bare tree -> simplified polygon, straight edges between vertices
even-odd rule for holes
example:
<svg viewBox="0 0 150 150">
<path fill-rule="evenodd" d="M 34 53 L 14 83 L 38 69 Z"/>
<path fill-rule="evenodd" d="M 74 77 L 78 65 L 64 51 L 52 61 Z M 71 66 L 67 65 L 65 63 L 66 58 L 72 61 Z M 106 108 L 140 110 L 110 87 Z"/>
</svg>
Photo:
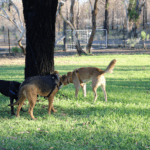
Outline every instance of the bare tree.
<svg viewBox="0 0 150 150">
<path fill-rule="evenodd" d="M 62 5 L 63 7 L 65 2 L 63 1 L 59 2 L 59 4 L 58 11 L 63 20 L 70 26 L 73 31 L 73 39 L 76 46 L 77 51 L 79 55 L 79 56 L 83 54 L 85 54 L 86 56 L 86 54 L 82 49 L 80 45 L 80 42 L 79 42 L 77 33 L 75 28 L 74 25 L 63 16 L 61 11 Z M 71 17 L 73 15 L 72 13 Z M 72 5 L 73 7 L 73 4 Z"/>
<path fill-rule="evenodd" d="M 7 10 L 6 12 L 4 8 L 0 7 L 0 9 L 1 9 L 3 13 L 1 14 L 0 15 L 1 16 L 8 20 L 17 27 L 17 28 L 21 34 L 20 35 L 18 42 L 19 45 L 23 51 L 24 54 L 26 54 L 26 51 L 24 47 L 22 46 L 21 41 L 24 36 L 25 31 L 24 26 L 24 24 L 22 20 L 21 15 L 18 8 L 12 0 L 7 1 L 9 2 L 5 2 L 8 3 L 9 9 L 8 9 L 10 12 L 10 6 L 14 6 L 13 7 L 15 10 L 18 16 L 18 20 L 16 22 L 16 20 L 13 16 L 12 18 L 9 12 L 8 14 Z"/>
<path fill-rule="evenodd" d="M 86 47 L 86 49 L 90 54 L 91 52 L 91 48 L 93 40 L 95 35 L 96 29 L 96 23 L 97 9 L 97 4 L 98 0 L 95 0 L 94 6 L 94 10 L 91 3 L 91 0 L 89 0 L 91 6 L 92 16 L 92 31 L 90 37 L 88 41 L 88 43 Z"/>
<path fill-rule="evenodd" d="M 76 29 L 79 29 L 79 19 L 80 11 L 80 7 L 79 0 L 78 1 L 78 9 L 76 17 Z"/>
<path fill-rule="evenodd" d="M 75 27 L 74 13 L 74 8 L 75 0 L 71 0 L 70 13 L 70 23 Z"/>
<path fill-rule="evenodd" d="M 114 17 L 115 13 L 114 15 L 114 9 L 113 7 L 112 14 L 112 30 L 114 30 L 114 23 L 115 15 Z"/>
<path fill-rule="evenodd" d="M 143 29 L 146 29 L 147 25 L 147 0 L 145 0 L 145 3 L 143 9 Z"/>
<path fill-rule="evenodd" d="M 142 7 L 144 6 L 145 0 L 142 0 L 141 4 L 139 1 L 139 0 L 134 1 L 132 0 L 129 1 L 128 13 L 130 24 L 130 32 L 128 34 L 128 38 L 131 38 L 132 33 L 134 33 L 134 36 L 136 39 L 137 35 L 137 29 L 139 25 L 139 17 L 142 11 Z"/>
<path fill-rule="evenodd" d="M 105 3 L 105 16 L 104 25 L 104 29 L 108 30 L 107 31 L 107 34 L 109 34 L 109 0 L 106 0 Z"/>
</svg>

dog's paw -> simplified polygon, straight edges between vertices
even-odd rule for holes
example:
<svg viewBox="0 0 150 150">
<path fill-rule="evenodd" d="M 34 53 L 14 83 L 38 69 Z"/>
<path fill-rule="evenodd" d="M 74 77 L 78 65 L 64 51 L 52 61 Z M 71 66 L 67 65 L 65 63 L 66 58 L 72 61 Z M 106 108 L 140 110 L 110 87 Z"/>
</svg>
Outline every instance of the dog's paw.
<svg viewBox="0 0 150 150">
<path fill-rule="evenodd" d="M 58 111 L 53 109 L 52 111 L 55 113 Z"/>
<path fill-rule="evenodd" d="M 26 112 L 26 110 L 22 109 L 21 110 L 22 112 Z"/>
<path fill-rule="evenodd" d="M 37 118 L 31 118 L 31 120 L 37 120 Z"/>
<path fill-rule="evenodd" d="M 14 111 L 12 114 L 11 112 L 11 115 L 15 115 Z"/>
</svg>

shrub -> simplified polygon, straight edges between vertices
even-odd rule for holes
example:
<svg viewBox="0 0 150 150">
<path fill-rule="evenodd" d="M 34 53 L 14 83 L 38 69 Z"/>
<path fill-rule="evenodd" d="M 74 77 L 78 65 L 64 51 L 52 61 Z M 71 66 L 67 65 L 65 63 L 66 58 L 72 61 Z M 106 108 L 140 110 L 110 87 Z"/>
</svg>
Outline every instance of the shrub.
<svg viewBox="0 0 150 150">
<path fill-rule="evenodd" d="M 23 51 L 19 48 L 17 47 L 12 47 L 12 52 L 14 53 L 18 53 Z"/>
<path fill-rule="evenodd" d="M 129 46 L 131 47 L 135 47 L 136 44 L 139 43 L 140 39 L 138 38 L 132 38 L 127 40 L 127 44 L 131 45 Z"/>
<path fill-rule="evenodd" d="M 149 33 L 147 36 L 147 41 L 149 38 Z"/>
<path fill-rule="evenodd" d="M 144 41 L 146 38 L 146 33 L 147 32 L 143 31 L 141 33 L 141 39 Z"/>
</svg>

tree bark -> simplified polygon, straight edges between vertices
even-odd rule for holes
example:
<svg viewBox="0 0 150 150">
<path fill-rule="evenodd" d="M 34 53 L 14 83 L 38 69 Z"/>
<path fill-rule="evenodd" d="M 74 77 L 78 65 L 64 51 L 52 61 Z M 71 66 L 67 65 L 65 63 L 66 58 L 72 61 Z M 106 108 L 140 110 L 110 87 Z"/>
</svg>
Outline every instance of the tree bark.
<svg viewBox="0 0 150 150">
<path fill-rule="evenodd" d="M 108 12 L 109 8 L 108 10 L 109 4 L 109 0 L 106 0 L 105 3 L 105 15 L 104 28 L 105 29 L 107 30 L 107 34 L 109 34 L 109 10 Z"/>
<path fill-rule="evenodd" d="M 65 37 L 63 40 L 64 44 L 63 51 L 65 51 L 66 53 L 67 49 L 67 45 L 66 32 L 66 25 L 67 25 L 65 21 L 63 21 L 63 34 Z"/>
<path fill-rule="evenodd" d="M 112 14 L 112 30 L 114 30 L 114 17 L 115 19 L 114 13 L 114 9 L 113 7 Z"/>
<path fill-rule="evenodd" d="M 26 26 L 26 39 L 27 37 L 26 44 L 26 49 L 25 70 L 25 79 L 32 76 L 39 75 L 45 75 L 50 74 L 50 72 L 54 71 L 54 52 L 55 34 L 55 30 L 56 12 L 57 8 L 58 0 L 43 0 L 45 1 L 37 0 L 22 0 L 23 4 L 23 9 Z"/>
<path fill-rule="evenodd" d="M 71 24 L 75 27 L 74 28 L 77 28 L 75 26 L 74 15 L 74 8 L 75 0 L 71 0 L 70 13 L 70 20 Z"/>
<path fill-rule="evenodd" d="M 147 25 L 147 0 L 145 0 L 145 3 L 143 9 L 143 29 L 146 29 Z"/>
<path fill-rule="evenodd" d="M 80 7 L 79 0 L 78 1 L 78 10 L 76 18 L 76 28 L 78 31 L 79 27 L 79 19 L 80 11 Z"/>
<path fill-rule="evenodd" d="M 91 48 L 95 34 L 96 30 L 96 22 L 97 10 L 97 6 L 98 0 L 95 0 L 94 9 L 92 11 L 92 32 L 89 39 L 88 43 L 86 47 L 86 49 L 90 54 L 91 52 Z"/>
<path fill-rule="evenodd" d="M 129 4 L 128 11 L 133 12 L 135 11 L 137 15 L 134 15 L 134 18 L 132 15 L 132 18 L 129 14 L 130 20 L 130 25 L 131 23 L 130 30 L 128 33 L 128 38 L 131 38 L 132 33 L 134 33 L 134 38 L 138 37 L 137 30 L 137 29 L 139 25 L 139 17 L 141 13 L 142 9 L 143 5 L 144 7 L 145 1 L 146 0 L 142 0 L 141 4 L 140 2 L 139 4 L 139 0 L 136 0 L 133 4 L 132 1 L 129 1 Z M 136 4 L 136 7 L 133 6 Z"/>
</svg>

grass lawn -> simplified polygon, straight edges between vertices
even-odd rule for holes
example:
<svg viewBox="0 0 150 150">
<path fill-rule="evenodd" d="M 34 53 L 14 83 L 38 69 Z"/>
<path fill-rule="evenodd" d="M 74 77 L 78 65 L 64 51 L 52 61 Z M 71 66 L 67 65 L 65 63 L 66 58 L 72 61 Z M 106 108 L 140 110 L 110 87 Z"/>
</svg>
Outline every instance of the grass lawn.
<svg viewBox="0 0 150 150">
<path fill-rule="evenodd" d="M 62 88 L 56 95 L 54 102 L 54 107 L 57 111 L 57 113 L 52 113 L 50 117 L 47 112 L 48 106 L 48 101 L 42 97 L 39 97 L 34 110 L 34 115 L 38 120 L 32 120 L 27 112 L 20 112 L 20 119 L 10 115 L 10 107 L 6 106 L 10 103 L 8 98 L 0 94 L 0 149 L 25 150 L 33 149 L 36 150 L 48 150 L 52 149 L 57 150 L 61 149 L 72 150 L 85 150 L 128 149 L 138 150 L 139 149 L 150 149 L 150 55 L 99 55 L 101 56 L 63 57 L 55 57 L 55 70 L 58 70 L 61 75 L 80 67 L 93 66 L 105 69 L 112 59 L 116 58 L 117 62 L 113 74 L 106 74 L 106 88 L 108 99 L 108 103 L 105 102 L 103 92 L 99 86 L 97 93 L 98 95 L 97 101 L 93 104 L 94 96 L 91 86 L 91 81 L 87 85 L 87 97 L 84 99 L 82 90 L 80 90 L 77 100 L 75 97 L 75 89 L 73 84 L 70 84 Z M 22 82 L 24 77 L 24 65 L 13 65 L 9 66 L 0 66 L 0 79 L 7 80 L 14 80 Z M 26 111 L 29 109 L 28 101 L 26 100 L 26 105 L 23 106 Z"/>
</svg>

